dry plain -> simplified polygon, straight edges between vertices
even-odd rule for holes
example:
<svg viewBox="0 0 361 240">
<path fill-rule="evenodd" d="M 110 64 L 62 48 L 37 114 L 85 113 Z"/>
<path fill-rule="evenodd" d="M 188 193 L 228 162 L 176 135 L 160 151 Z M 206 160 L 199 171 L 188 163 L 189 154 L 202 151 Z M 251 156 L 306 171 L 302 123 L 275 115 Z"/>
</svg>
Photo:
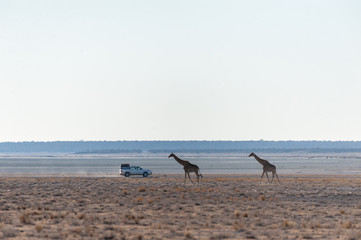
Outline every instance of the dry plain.
<svg viewBox="0 0 361 240">
<path fill-rule="evenodd" d="M 325 176 L 295 175 L 281 176 L 281 185 L 275 184 L 259 183 L 259 176 L 249 175 L 205 175 L 198 186 L 188 182 L 183 186 L 183 175 L 155 175 L 147 178 L 125 177 L 0 177 L 0 238 L 15 239 L 361 239 L 361 179 L 357 176 Z"/>
</svg>

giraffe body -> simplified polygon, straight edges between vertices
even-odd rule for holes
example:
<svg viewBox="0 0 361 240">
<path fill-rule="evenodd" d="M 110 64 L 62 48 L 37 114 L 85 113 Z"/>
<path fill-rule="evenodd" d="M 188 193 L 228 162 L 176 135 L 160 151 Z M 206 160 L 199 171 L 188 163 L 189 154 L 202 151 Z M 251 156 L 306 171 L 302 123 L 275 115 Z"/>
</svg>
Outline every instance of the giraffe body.
<svg viewBox="0 0 361 240">
<path fill-rule="evenodd" d="M 253 156 L 263 167 L 263 172 L 261 177 L 260 182 L 261 183 L 263 177 L 266 172 L 266 175 L 269 183 L 269 179 L 268 172 L 272 172 L 272 178 L 271 183 L 273 182 L 274 176 L 276 176 L 279 184 L 280 184 L 280 182 L 278 176 L 276 172 L 276 166 L 271 164 L 266 160 L 259 158 L 256 154 L 252 152 L 249 156 L 249 157 Z"/>
<path fill-rule="evenodd" d="M 192 164 L 188 161 L 183 160 L 178 157 L 173 153 L 171 153 L 168 157 L 168 158 L 173 157 L 178 163 L 182 165 L 185 173 L 184 183 L 185 185 L 186 181 L 187 174 L 189 179 L 194 185 L 194 183 L 190 177 L 190 173 L 193 172 L 196 174 L 197 178 L 197 182 L 199 185 L 199 177 L 203 177 L 201 173 L 200 175 L 200 171 L 198 166 L 194 164 Z"/>
</svg>

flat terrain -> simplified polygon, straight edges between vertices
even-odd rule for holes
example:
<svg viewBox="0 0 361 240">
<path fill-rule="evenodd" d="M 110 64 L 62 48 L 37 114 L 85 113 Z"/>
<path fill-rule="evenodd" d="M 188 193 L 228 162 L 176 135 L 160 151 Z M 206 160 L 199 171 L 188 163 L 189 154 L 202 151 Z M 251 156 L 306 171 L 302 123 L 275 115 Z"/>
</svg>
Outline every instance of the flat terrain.
<svg viewBox="0 0 361 240">
<path fill-rule="evenodd" d="M 64 178 L 46 177 L 12 177 L 0 178 L 0 238 L 21 239 L 189 239 L 361 239 L 361 178 L 354 176 L 282 176 L 280 185 L 276 184 L 259 183 L 259 176 L 243 175 L 218 175 L 204 176 L 199 185 L 194 185 L 188 182 L 183 186 L 183 175 L 157 175 L 147 178 L 130 177 L 102 178 L 68 177 Z"/>
</svg>

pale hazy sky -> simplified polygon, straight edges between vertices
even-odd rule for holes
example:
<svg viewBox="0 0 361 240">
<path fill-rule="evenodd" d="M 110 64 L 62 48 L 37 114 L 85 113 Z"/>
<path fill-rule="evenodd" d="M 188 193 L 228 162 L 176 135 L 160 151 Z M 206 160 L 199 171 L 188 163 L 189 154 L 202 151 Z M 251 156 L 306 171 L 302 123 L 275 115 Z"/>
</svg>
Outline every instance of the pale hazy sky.
<svg viewBox="0 0 361 240">
<path fill-rule="evenodd" d="M 321 1 L 313 0 L 289 1 L 194 0 L 110 1 L 71 0 L 52 1 L 1 0 L 0 8 L 0 141 L 105 140 L 347 140 L 361 140 L 361 1 Z"/>
</svg>

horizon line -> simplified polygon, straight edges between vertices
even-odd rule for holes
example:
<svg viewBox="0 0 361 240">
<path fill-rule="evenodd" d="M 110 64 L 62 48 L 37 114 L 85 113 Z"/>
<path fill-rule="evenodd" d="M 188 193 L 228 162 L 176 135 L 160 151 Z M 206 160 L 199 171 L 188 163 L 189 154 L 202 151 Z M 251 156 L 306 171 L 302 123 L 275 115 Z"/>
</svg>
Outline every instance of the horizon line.
<svg viewBox="0 0 361 240">
<path fill-rule="evenodd" d="M 34 140 L 12 141 L 0 141 L 0 144 L 5 143 L 42 143 L 63 142 L 361 142 L 361 140 L 271 140 L 259 139 L 257 140 Z"/>
</svg>

